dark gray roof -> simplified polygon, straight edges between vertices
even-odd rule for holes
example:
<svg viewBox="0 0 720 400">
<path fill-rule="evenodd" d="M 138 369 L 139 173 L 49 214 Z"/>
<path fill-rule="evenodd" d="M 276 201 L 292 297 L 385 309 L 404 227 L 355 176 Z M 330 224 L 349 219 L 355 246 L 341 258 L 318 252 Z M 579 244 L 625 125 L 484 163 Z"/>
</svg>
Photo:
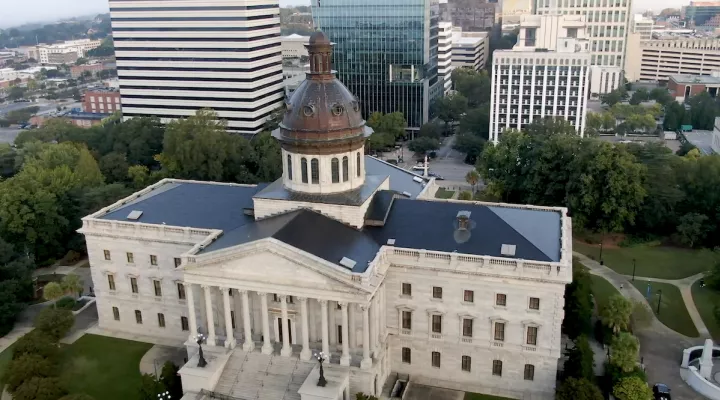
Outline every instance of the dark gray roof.
<svg viewBox="0 0 720 400">
<path fill-rule="evenodd" d="M 365 163 L 366 175 L 381 175 L 390 177 L 390 189 L 401 193 L 406 192 L 411 194 L 410 198 L 416 198 L 424 188 L 424 185 L 413 180 L 414 177 L 422 177 L 409 171 L 383 161 L 371 156 L 365 156 Z"/>
<path fill-rule="evenodd" d="M 244 215 L 243 208 L 253 208 L 252 197 L 257 190 L 256 186 L 245 186 L 189 182 L 176 182 L 168 181 L 151 191 L 107 214 L 98 218 L 107 220 L 128 221 L 127 216 L 133 210 L 142 211 L 141 217 L 133 222 L 139 222 L 151 224 L 163 224 L 175 226 L 211 229 L 219 229 L 227 232 L 249 223 L 253 222 L 253 217 Z"/>
<path fill-rule="evenodd" d="M 272 183 L 257 193 L 254 197 L 264 199 L 270 199 L 302 202 L 356 206 L 363 204 L 380 186 L 387 176 L 366 176 L 365 183 L 357 189 L 338 193 L 328 194 L 317 194 L 303 193 L 291 191 L 285 188 L 283 184 L 282 178 Z"/>
<path fill-rule="evenodd" d="M 377 192 L 370 204 L 366 213 L 365 220 L 380 221 L 384 221 L 388 214 L 392 205 L 393 201 L 396 196 L 403 196 L 396 191 L 388 190 L 383 190 Z"/>
<path fill-rule="evenodd" d="M 386 244 L 388 239 L 395 239 L 395 246 L 399 247 L 500 257 L 507 257 L 501 254 L 502 244 L 516 245 L 515 258 L 539 261 L 559 261 L 561 244 L 561 217 L 560 212 L 498 207 L 461 203 L 413 200 L 398 198 L 394 202 L 389 216 L 383 227 L 366 227 L 365 230 L 372 235 L 379 244 Z M 458 235 L 457 226 L 457 215 L 459 211 L 471 211 L 471 228 L 468 235 Z"/>
<path fill-rule="evenodd" d="M 344 257 L 355 261 L 355 265 L 352 269 L 353 272 L 364 272 L 381 247 L 367 234 L 311 210 L 302 209 L 261 220 L 253 224 L 246 225 L 223 235 L 197 254 L 203 254 L 224 248 L 241 244 L 265 238 L 272 237 L 298 249 L 305 251 L 332 263 L 339 264 Z M 312 229 L 312 235 L 308 234 L 308 229 Z"/>
</svg>

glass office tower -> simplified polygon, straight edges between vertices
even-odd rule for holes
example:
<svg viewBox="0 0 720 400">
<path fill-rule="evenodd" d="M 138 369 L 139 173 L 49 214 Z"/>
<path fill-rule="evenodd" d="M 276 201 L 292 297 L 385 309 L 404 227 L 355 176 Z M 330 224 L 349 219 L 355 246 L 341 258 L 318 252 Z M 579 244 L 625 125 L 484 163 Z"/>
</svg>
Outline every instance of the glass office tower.
<svg viewBox="0 0 720 400">
<path fill-rule="evenodd" d="M 399 111 L 404 114 L 410 128 L 418 128 L 428 120 L 429 106 L 433 99 L 443 94 L 443 88 L 437 74 L 439 5 L 437 0 L 312 0 L 311 5 L 315 26 L 327 34 L 334 44 L 333 63 L 339 78 L 360 101 L 364 118 L 368 118 L 371 113 L 377 111 L 385 113 Z"/>
</svg>

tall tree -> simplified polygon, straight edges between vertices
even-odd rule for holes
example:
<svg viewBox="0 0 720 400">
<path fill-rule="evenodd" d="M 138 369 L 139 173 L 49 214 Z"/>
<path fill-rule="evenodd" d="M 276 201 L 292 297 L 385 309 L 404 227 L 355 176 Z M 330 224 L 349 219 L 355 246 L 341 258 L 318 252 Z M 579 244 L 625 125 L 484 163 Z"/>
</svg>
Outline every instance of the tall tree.
<svg viewBox="0 0 720 400">
<path fill-rule="evenodd" d="M 633 306 L 631 302 L 623 296 L 619 294 L 615 294 L 609 298 L 608 303 L 600 310 L 600 317 L 603 323 L 611 329 L 616 334 L 629 328 L 631 314 Z"/>
<path fill-rule="evenodd" d="M 581 334 L 575 341 L 575 346 L 567 352 L 568 357 L 564 365 L 563 371 L 566 378 L 571 378 L 586 379 L 592 381 L 595 377 L 594 370 L 593 351 L 588 341 L 587 336 Z"/>
<path fill-rule="evenodd" d="M 456 93 L 436 99 L 432 104 L 431 107 L 432 114 L 444 122 L 446 125 L 459 120 L 464 115 L 468 108 L 468 99 L 460 93 Z"/>
<path fill-rule="evenodd" d="M 612 339 L 610 347 L 610 363 L 616 366 L 627 373 L 631 371 L 637 366 L 639 351 L 639 343 L 636 337 L 629 333 L 625 332 L 621 332 Z"/>
<path fill-rule="evenodd" d="M 455 90 L 462 94 L 468 100 L 468 107 L 475 108 L 484 103 L 489 102 L 491 91 L 491 83 L 489 75 L 486 71 L 478 71 L 468 68 L 455 68 L 452 73 L 452 80 Z"/>
<path fill-rule="evenodd" d="M 562 383 L 558 389 L 556 395 L 556 400 L 603 400 L 603 396 L 598 387 L 594 385 L 591 381 L 584 379 L 569 378 Z"/>
<path fill-rule="evenodd" d="M 536 119 L 522 130 L 530 135 L 551 135 L 555 134 L 574 135 L 578 134 L 574 126 L 568 121 L 566 119 L 553 117 L 547 117 L 540 119 Z"/>
<path fill-rule="evenodd" d="M 619 383 L 614 386 L 613 391 L 613 396 L 619 400 L 651 400 L 653 396 L 652 390 L 648 387 L 647 383 L 636 376 L 621 379 Z"/>
<path fill-rule="evenodd" d="M 489 140 L 490 107 L 489 102 L 481 104 L 479 107 L 467 110 L 464 116 L 460 119 L 459 128 L 460 133 L 466 133 L 475 135 L 482 138 L 485 141 Z"/>
<path fill-rule="evenodd" d="M 395 112 L 386 114 L 375 112 L 370 115 L 367 122 L 368 126 L 374 129 L 375 134 L 386 134 L 391 136 L 394 141 L 399 139 L 405 136 L 405 130 L 407 127 L 407 123 L 402 112 Z"/>
</svg>

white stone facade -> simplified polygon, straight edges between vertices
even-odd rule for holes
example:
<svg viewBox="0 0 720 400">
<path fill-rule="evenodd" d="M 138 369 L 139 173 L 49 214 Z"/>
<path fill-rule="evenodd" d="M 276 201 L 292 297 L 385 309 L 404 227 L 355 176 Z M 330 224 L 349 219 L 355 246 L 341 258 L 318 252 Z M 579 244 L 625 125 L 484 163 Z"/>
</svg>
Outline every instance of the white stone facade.
<svg viewBox="0 0 720 400">
<path fill-rule="evenodd" d="M 453 33 L 452 24 L 449 22 L 439 22 L 438 33 L 438 77 L 443 79 L 444 95 L 448 95 L 452 87 L 452 71 L 454 67 L 452 63 L 453 59 L 453 47 L 452 43 L 453 37 Z"/>
<path fill-rule="evenodd" d="M 362 186 L 365 181 L 364 154 L 364 146 L 359 149 L 338 154 L 323 155 L 301 154 L 292 154 L 282 149 L 283 167 L 283 182 L 285 187 L 292 190 L 301 192 L 323 194 L 340 192 L 354 189 Z"/>
<path fill-rule="evenodd" d="M 632 82 L 637 81 L 667 81 L 669 76 L 677 74 L 692 75 L 710 75 L 714 72 L 720 71 L 720 39 L 713 38 L 677 37 L 670 37 L 655 39 L 643 39 L 642 34 L 636 33 L 628 35 L 628 53 L 635 55 L 627 59 L 625 70 L 627 79 Z"/>
</svg>

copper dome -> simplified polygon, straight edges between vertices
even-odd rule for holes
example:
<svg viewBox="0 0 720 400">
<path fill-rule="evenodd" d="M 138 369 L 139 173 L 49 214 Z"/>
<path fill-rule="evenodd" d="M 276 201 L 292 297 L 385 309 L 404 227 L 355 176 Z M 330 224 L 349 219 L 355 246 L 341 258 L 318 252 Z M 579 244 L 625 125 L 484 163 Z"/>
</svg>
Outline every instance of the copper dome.
<svg viewBox="0 0 720 400">
<path fill-rule="evenodd" d="M 331 68 L 332 44 L 325 34 L 319 31 L 311 36 L 307 46 L 310 62 L 310 72 L 286 103 L 286 111 L 278 130 L 272 134 L 283 143 L 296 146 L 304 144 L 316 145 L 320 143 L 349 141 L 361 144 L 373 131 L 366 126 L 360 111 L 358 100 L 336 77 Z"/>
</svg>

